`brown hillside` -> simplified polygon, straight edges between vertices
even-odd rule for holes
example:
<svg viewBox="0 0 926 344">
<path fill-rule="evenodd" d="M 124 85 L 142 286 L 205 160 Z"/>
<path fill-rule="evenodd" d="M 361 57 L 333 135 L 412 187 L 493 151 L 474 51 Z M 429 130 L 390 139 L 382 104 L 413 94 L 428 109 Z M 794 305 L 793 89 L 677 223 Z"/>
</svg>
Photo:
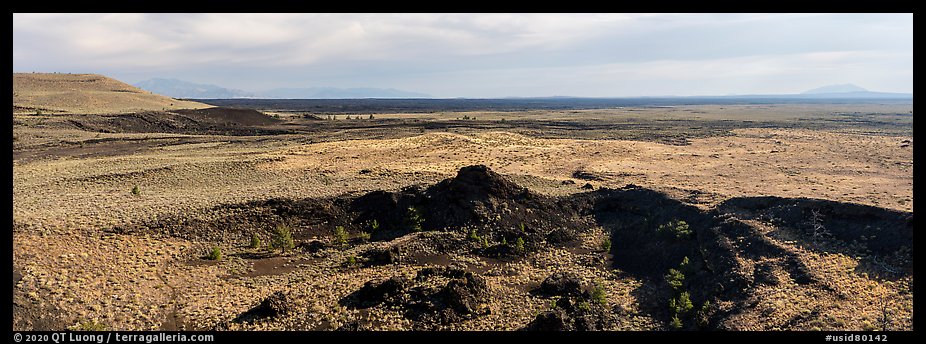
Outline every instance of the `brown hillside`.
<svg viewBox="0 0 926 344">
<path fill-rule="evenodd" d="M 13 114 L 33 114 L 39 111 L 43 113 L 67 113 L 90 114 L 122 113 L 155 110 L 194 109 L 207 108 L 211 106 L 202 103 L 179 100 L 145 91 L 114 79 L 95 74 L 13 73 Z"/>
</svg>

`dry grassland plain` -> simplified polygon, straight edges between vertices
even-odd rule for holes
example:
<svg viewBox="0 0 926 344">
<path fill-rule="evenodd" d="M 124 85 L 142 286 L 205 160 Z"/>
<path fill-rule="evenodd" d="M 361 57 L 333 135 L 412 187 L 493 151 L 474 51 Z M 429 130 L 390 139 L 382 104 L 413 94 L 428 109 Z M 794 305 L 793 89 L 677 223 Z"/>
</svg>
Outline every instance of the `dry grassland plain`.
<svg viewBox="0 0 926 344">
<path fill-rule="evenodd" d="M 685 329 L 774 330 L 912 330 L 912 270 L 907 259 L 913 243 L 891 237 L 853 238 L 837 229 L 853 218 L 847 212 L 865 212 L 874 227 L 912 221 L 913 181 L 912 104 L 831 104 L 701 105 L 607 109 L 352 114 L 362 118 L 326 120 L 328 115 L 263 108 L 273 121 L 224 131 L 218 123 L 202 134 L 167 108 L 146 109 L 169 126 L 139 127 L 120 116 L 125 111 L 63 111 L 29 96 L 13 114 L 13 328 L 17 330 L 74 328 L 199 330 L 206 329 L 254 330 L 415 329 L 502 330 L 559 326 L 569 329 L 671 330 L 674 312 Z M 622 200 L 640 193 L 678 214 L 651 213 L 660 220 L 647 225 L 593 203 L 588 213 L 597 218 L 574 228 L 567 245 L 531 237 L 545 228 L 497 229 L 504 219 L 470 230 L 428 228 L 439 220 L 423 213 L 424 229 L 379 238 L 368 222 L 346 222 L 347 242 L 341 245 L 333 231 L 339 214 L 355 220 L 367 215 L 353 208 L 365 194 L 383 189 L 399 202 L 444 196 L 435 184 L 447 179 L 466 187 L 492 185 L 488 195 L 473 195 L 478 219 L 543 211 L 522 208 L 526 199 L 558 206 L 609 197 L 612 188 Z M 679 252 L 710 252 L 705 240 L 715 234 L 733 250 L 690 257 L 694 267 L 683 287 L 695 302 L 691 311 L 669 312 L 668 301 L 678 296 L 664 282 L 665 268 L 649 273 L 624 260 L 638 258 L 618 239 L 635 238 L 627 227 L 658 225 L 687 213 L 696 241 L 665 244 Z M 556 295 L 541 292 L 552 272 L 568 272 L 585 293 Z M 732 264 L 743 284 L 736 293 L 714 290 L 720 264 Z M 296 249 L 266 249 L 276 224 L 290 223 Z M 505 199 L 498 186 L 527 188 L 529 195 Z M 397 252 L 390 263 L 380 264 L 372 252 Z M 827 217 L 818 223 L 806 216 L 804 204 Z M 383 287 L 397 275 L 410 279 L 394 290 Z M 722 234 L 732 220 L 748 234 Z M 472 177 L 457 171 L 470 165 L 486 165 Z M 807 231 L 821 222 L 830 235 L 818 237 Z M 223 252 L 219 261 L 206 258 L 216 246 Z M 488 246 L 517 253 L 491 255 Z M 527 238 L 526 249 L 515 246 L 520 234 Z M 263 242 L 256 248 L 249 247 L 254 234 Z M 602 250 L 606 238 L 614 246 Z"/>
</svg>

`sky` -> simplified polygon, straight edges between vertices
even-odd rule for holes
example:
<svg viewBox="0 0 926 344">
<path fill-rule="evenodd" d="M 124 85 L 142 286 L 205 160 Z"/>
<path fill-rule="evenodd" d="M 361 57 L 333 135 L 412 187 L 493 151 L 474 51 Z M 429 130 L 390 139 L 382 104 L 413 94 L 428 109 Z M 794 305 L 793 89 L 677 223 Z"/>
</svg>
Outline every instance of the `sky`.
<svg viewBox="0 0 926 344">
<path fill-rule="evenodd" d="M 617 97 L 678 95 L 791 94 L 826 85 L 851 83 L 873 91 L 913 93 L 913 14 L 902 14 L 24 14 L 13 14 L 13 72 L 98 73 L 131 83 L 153 78 L 173 78 L 254 92 L 291 87 L 392 88 L 446 98 L 537 97 L 548 96 Z"/>
</svg>

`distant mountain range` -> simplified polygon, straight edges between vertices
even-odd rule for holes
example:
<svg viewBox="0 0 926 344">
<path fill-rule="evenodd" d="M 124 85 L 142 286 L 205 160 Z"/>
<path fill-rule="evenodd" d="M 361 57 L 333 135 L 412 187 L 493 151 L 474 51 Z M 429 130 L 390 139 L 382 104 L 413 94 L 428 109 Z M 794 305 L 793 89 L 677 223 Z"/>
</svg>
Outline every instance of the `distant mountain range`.
<svg viewBox="0 0 926 344">
<path fill-rule="evenodd" d="M 338 99 L 361 98 L 430 98 L 431 96 L 427 94 L 394 89 L 366 88 L 350 88 L 313 87 L 309 88 L 280 88 L 271 90 L 260 94 L 261 98 L 286 99 Z"/>
<path fill-rule="evenodd" d="M 300 88 L 280 88 L 262 92 L 249 92 L 207 84 L 199 84 L 176 79 L 155 78 L 136 83 L 134 86 L 151 92 L 176 98 L 201 99 L 263 98 L 270 99 L 339 99 L 362 98 L 431 98 L 427 94 L 394 89 L 368 88 L 343 88 L 322 87 Z"/>
<path fill-rule="evenodd" d="M 864 88 L 851 84 L 839 84 L 837 85 L 829 85 L 821 87 L 815 88 L 801 93 L 803 94 L 823 94 L 846 93 L 871 92 Z"/>
<path fill-rule="evenodd" d="M 220 98 L 224 99 L 233 98 L 250 98 L 255 96 L 245 91 L 240 90 L 225 88 L 219 86 L 206 84 L 199 84 L 176 79 L 153 78 L 134 84 L 136 87 L 158 94 L 164 95 L 175 98 L 200 99 L 216 99 Z"/>
<path fill-rule="evenodd" d="M 799 98 L 888 98 L 895 99 L 912 98 L 914 94 L 900 93 L 874 92 L 852 84 L 840 84 L 838 85 L 829 85 L 805 91 L 798 95 L 793 95 Z"/>
<path fill-rule="evenodd" d="M 199 99 L 223 99 L 246 98 L 279 99 L 351 99 L 374 98 L 433 98 L 427 94 L 394 89 L 370 88 L 343 88 L 321 87 L 295 88 L 279 88 L 261 92 L 250 92 L 207 84 L 200 84 L 174 79 L 155 78 L 137 83 L 134 86 L 151 92 L 176 98 Z M 690 96 L 686 97 L 674 96 L 640 97 L 635 98 L 689 98 L 712 99 L 791 99 L 795 100 L 808 99 L 913 99 L 913 93 L 896 93 L 874 92 L 852 84 L 839 84 L 820 87 L 797 94 L 763 94 L 741 95 L 711 96 Z M 556 96 L 552 97 L 505 97 L 515 99 L 553 99 L 586 98 L 586 97 Z M 611 98 L 609 97 L 592 97 L 596 98 Z"/>
<path fill-rule="evenodd" d="M 858 86 L 850 84 L 840 84 L 838 85 L 829 85 L 805 91 L 798 94 L 763 94 L 741 95 L 713 96 L 695 96 L 686 98 L 703 98 L 710 99 L 714 98 L 737 99 L 749 98 L 760 99 L 913 99 L 913 93 L 900 93 L 874 92 Z"/>
</svg>

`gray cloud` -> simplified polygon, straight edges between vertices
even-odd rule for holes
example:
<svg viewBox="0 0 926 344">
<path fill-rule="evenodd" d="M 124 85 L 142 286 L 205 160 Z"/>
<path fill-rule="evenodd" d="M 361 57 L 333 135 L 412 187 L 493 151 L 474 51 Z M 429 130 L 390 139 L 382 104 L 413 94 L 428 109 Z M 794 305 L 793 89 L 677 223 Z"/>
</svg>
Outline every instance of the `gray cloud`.
<svg viewBox="0 0 926 344">
<path fill-rule="evenodd" d="M 392 87 L 447 97 L 545 96 L 550 95 L 605 96 L 790 93 L 833 83 L 854 83 L 873 90 L 912 93 L 912 14 L 693 14 L 626 15 L 622 14 L 13 14 L 13 70 L 18 71 L 96 72 L 133 82 L 153 77 L 170 77 L 249 90 L 289 87 L 331 86 L 336 87 Z"/>
</svg>

